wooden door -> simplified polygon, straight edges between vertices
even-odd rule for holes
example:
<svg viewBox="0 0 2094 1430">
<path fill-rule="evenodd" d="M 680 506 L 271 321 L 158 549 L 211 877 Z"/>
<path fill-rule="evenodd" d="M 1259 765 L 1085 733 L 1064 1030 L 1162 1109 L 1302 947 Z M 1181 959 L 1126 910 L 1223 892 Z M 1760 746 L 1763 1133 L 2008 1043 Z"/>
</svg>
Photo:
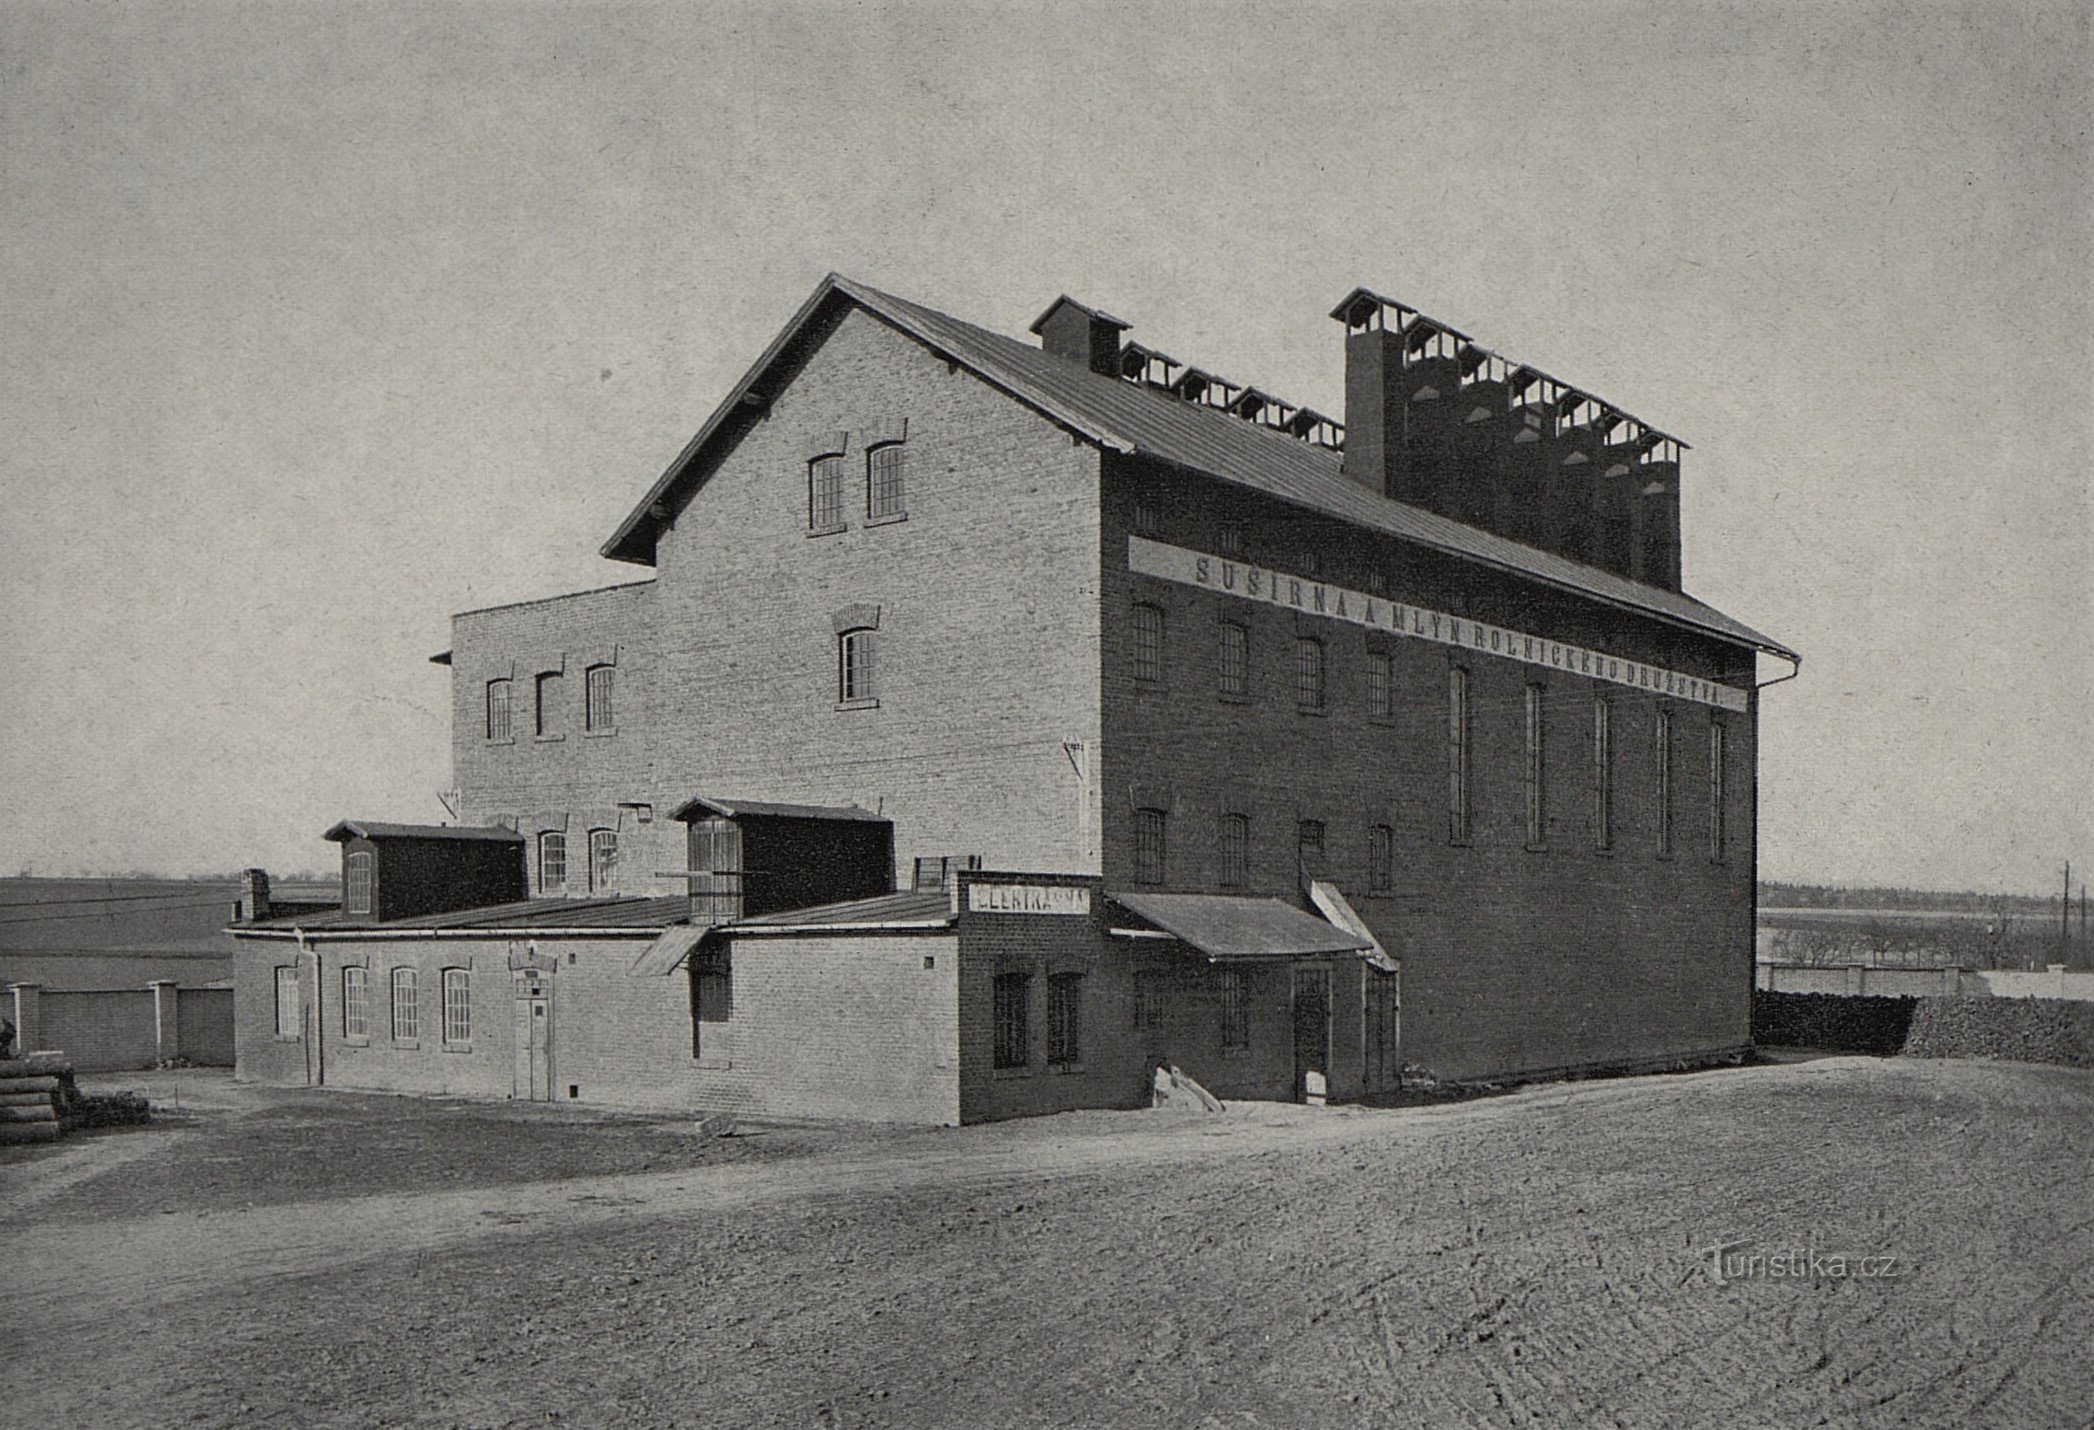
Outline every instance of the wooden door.
<svg viewBox="0 0 2094 1430">
<path fill-rule="evenodd" d="M 551 1099 L 549 1055 L 549 999 L 543 996 L 528 996 L 515 999 L 516 1016 L 514 1096 L 521 1100 L 546 1101 Z"/>
</svg>

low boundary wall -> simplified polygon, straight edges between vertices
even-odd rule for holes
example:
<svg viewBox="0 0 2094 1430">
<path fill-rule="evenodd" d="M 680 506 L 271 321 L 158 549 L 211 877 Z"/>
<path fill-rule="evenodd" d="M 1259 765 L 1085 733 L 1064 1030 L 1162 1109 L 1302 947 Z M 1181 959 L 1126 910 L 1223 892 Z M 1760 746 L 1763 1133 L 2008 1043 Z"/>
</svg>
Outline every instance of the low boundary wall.
<svg viewBox="0 0 2094 1430">
<path fill-rule="evenodd" d="M 233 992 L 229 989 L 182 989 L 172 980 L 159 980 L 142 989 L 87 991 L 51 991 L 33 983 L 9 984 L 0 1009 L 15 1025 L 15 1044 L 22 1054 L 47 1050 L 62 1052 L 78 1072 L 136 1070 L 179 1059 L 195 1065 L 229 1066 L 233 1065 Z"/>
</svg>

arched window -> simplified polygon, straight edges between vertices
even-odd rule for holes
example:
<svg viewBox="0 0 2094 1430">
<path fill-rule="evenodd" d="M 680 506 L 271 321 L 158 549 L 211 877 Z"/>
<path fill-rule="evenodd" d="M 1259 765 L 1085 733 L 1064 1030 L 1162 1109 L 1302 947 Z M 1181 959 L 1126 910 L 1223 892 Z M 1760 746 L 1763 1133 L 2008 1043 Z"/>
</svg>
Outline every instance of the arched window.
<svg viewBox="0 0 2094 1430">
<path fill-rule="evenodd" d="M 591 891 L 600 891 L 610 888 L 615 876 L 618 854 L 618 836 L 616 831 L 608 829 L 591 830 L 589 837 L 589 870 Z"/>
<path fill-rule="evenodd" d="M 1226 699 L 1242 699 L 1247 697 L 1250 665 L 1250 634 L 1248 626 L 1238 621 L 1222 621 L 1218 628 L 1218 693 Z"/>
<path fill-rule="evenodd" d="M 1394 686 L 1393 659 L 1389 651 L 1370 651 L 1367 672 L 1370 715 L 1376 719 L 1386 720 L 1394 717 Z"/>
<path fill-rule="evenodd" d="M 468 969 L 455 967 L 442 970 L 442 1000 L 443 1018 L 442 1039 L 445 1044 L 468 1044 L 471 1039 L 471 1018 L 470 973 Z"/>
<path fill-rule="evenodd" d="M 395 967 L 391 974 L 391 1026 L 393 1040 L 397 1042 L 412 1042 L 419 1039 L 418 983 L 416 970 L 408 967 Z"/>
<path fill-rule="evenodd" d="M 535 680 L 534 734 L 544 736 L 555 733 L 558 723 L 558 710 L 563 684 L 561 671 L 539 672 Z"/>
<path fill-rule="evenodd" d="M 585 729 L 600 733 L 614 728 L 614 708 L 613 701 L 615 668 L 607 663 L 588 668 L 585 679 Z"/>
<path fill-rule="evenodd" d="M 346 854 L 344 862 L 344 911 L 353 914 L 370 914 L 373 908 L 372 855 L 367 851 L 356 851 Z"/>
<path fill-rule="evenodd" d="M 1393 829 L 1386 825 L 1375 825 L 1370 829 L 1368 851 L 1368 879 L 1370 893 L 1389 893 L 1393 886 Z"/>
<path fill-rule="evenodd" d="M 506 677 L 488 681 L 486 688 L 486 738 L 490 740 L 509 740 L 513 738 L 512 712 L 512 681 Z"/>
<path fill-rule="evenodd" d="M 563 831 L 547 831 L 539 834 L 539 884 L 541 893 L 550 893 L 564 890 L 567 871 L 566 837 Z"/>
<path fill-rule="evenodd" d="M 1166 813 L 1159 809 L 1137 809 L 1135 813 L 1135 881 L 1145 884 L 1162 884 L 1165 878 L 1166 858 L 1165 835 Z"/>
<path fill-rule="evenodd" d="M 837 697 L 839 703 L 867 702 L 875 699 L 874 680 L 874 631 L 861 628 L 839 632 L 837 663 L 838 674 Z"/>
<path fill-rule="evenodd" d="M 1325 660 L 1323 643 L 1316 638 L 1304 636 L 1297 639 L 1296 689 L 1298 707 L 1304 711 L 1322 710 L 1325 705 Z"/>
<path fill-rule="evenodd" d="M 898 442 L 890 442 L 872 448 L 867 455 L 867 516 L 871 521 L 904 515 L 905 446 Z"/>
<path fill-rule="evenodd" d="M 817 457 L 809 465 L 809 525 L 811 530 L 829 530 L 844 526 L 843 492 L 844 488 L 844 459 L 840 454 Z"/>
<path fill-rule="evenodd" d="M 1228 813 L 1223 816 L 1220 829 L 1220 851 L 1221 857 L 1220 882 L 1223 887 L 1234 888 L 1241 887 L 1247 883 L 1248 869 L 1248 817 L 1240 813 Z"/>
</svg>

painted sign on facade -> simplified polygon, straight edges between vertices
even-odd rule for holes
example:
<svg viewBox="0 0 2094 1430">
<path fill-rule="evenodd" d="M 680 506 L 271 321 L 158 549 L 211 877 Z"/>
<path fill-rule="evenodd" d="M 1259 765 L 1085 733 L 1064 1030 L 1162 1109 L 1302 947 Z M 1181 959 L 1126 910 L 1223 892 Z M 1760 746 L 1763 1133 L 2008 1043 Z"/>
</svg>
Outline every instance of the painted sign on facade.
<svg viewBox="0 0 2094 1430">
<path fill-rule="evenodd" d="M 1479 652 L 1733 711 L 1749 708 L 1745 690 L 1540 636 L 1373 596 L 1256 565 L 1130 536 L 1128 568 L 1136 573 L 1300 611 L 1391 634 Z"/>
<path fill-rule="evenodd" d="M 979 913 L 1086 916 L 1090 911 L 1090 890 L 1084 887 L 1021 884 L 975 883 L 968 886 L 970 911 Z"/>
</svg>

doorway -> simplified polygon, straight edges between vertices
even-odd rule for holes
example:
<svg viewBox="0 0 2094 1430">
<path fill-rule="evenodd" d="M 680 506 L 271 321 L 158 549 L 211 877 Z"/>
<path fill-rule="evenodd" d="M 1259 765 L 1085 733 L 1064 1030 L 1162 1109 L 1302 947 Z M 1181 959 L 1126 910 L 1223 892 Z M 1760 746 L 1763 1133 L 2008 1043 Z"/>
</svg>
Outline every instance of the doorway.
<svg viewBox="0 0 2094 1430">
<path fill-rule="evenodd" d="M 1329 969 L 1321 967 L 1302 967 L 1293 970 L 1292 997 L 1292 1017 L 1294 1064 L 1294 1096 L 1301 1100 L 1308 1095 L 1308 1076 L 1313 1072 L 1328 1082 L 1330 1029 L 1330 996 Z"/>
<path fill-rule="evenodd" d="M 551 1101 L 549 1054 L 549 999 L 541 994 L 516 998 L 515 1057 L 514 1095 L 518 1100 Z"/>
</svg>

